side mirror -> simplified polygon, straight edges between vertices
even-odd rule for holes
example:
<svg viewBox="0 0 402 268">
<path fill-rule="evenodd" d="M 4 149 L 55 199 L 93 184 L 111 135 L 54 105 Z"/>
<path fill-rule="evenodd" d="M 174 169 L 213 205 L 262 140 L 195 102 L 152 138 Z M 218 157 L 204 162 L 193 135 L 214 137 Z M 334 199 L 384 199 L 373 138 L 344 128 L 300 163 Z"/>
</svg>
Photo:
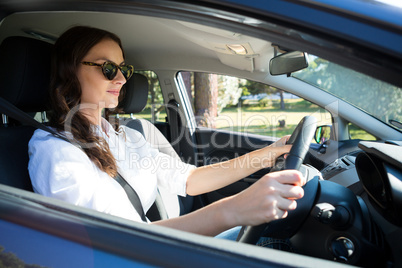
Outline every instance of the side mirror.
<svg viewBox="0 0 402 268">
<path fill-rule="evenodd" d="M 314 137 L 314 139 L 318 144 L 322 144 L 326 142 L 326 141 L 330 139 L 332 128 L 332 126 L 328 125 L 325 125 L 317 127 Z"/>
<path fill-rule="evenodd" d="M 269 66 L 270 74 L 273 75 L 279 75 L 286 74 L 290 75 L 290 73 L 298 71 L 308 67 L 308 63 L 306 55 L 304 52 L 297 51 L 294 51 L 290 52 L 284 53 L 275 57 L 270 60 Z"/>
</svg>

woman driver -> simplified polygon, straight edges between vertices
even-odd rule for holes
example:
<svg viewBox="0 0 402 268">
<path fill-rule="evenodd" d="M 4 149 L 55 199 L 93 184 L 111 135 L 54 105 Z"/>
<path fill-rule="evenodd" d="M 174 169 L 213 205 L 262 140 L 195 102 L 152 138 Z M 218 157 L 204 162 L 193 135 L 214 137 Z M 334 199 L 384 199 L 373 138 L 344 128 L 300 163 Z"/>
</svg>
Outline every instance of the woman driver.
<svg viewBox="0 0 402 268">
<path fill-rule="evenodd" d="M 137 131 L 122 126 L 115 129 L 102 116 L 102 110 L 116 107 L 123 86 L 133 73 L 133 67 L 126 64 L 120 39 L 115 34 L 99 29 L 80 26 L 67 30 L 57 41 L 54 48 L 51 85 L 52 112 L 49 124 L 62 135 L 74 141 L 68 142 L 42 130 L 36 130 L 29 144 L 29 171 L 34 189 L 37 193 L 103 212 L 141 222 L 140 216 L 134 208 L 120 184 L 114 179 L 118 172 L 138 194 L 144 211 L 148 210 L 155 200 L 158 186 L 167 188 L 171 193 L 181 195 L 198 195 L 219 189 L 237 181 L 263 168 L 272 166 L 276 157 L 289 151 L 290 146 L 285 144 L 288 137 L 284 137 L 272 145 L 228 161 L 198 168 L 170 157 L 152 148 Z M 183 216 L 150 223 L 210 236 L 214 236 L 233 227 L 243 225 L 257 225 L 286 217 L 288 211 L 296 208 L 296 200 L 303 196 L 304 179 L 299 171 L 287 170 L 267 174 L 247 189 L 238 194 L 218 201 L 203 208 Z"/>
</svg>

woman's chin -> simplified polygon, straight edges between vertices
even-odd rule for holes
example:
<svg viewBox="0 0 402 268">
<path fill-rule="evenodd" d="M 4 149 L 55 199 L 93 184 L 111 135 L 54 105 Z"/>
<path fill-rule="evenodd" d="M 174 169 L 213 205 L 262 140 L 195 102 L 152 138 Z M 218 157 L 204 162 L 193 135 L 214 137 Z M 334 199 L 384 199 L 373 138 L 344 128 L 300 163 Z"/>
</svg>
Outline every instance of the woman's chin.
<svg viewBox="0 0 402 268">
<path fill-rule="evenodd" d="M 117 98 L 116 101 L 111 101 L 108 103 L 106 103 L 105 108 L 112 109 L 116 108 L 117 107 L 119 102 L 118 102 Z"/>
</svg>

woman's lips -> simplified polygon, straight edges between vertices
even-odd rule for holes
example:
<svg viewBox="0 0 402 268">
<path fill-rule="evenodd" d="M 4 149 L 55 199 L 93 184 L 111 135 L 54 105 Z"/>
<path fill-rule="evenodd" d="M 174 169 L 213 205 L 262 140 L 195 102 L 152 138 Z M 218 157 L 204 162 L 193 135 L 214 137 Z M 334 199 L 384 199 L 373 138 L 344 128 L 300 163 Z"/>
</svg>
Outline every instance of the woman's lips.
<svg viewBox="0 0 402 268">
<path fill-rule="evenodd" d="M 118 90 L 108 90 L 107 92 L 116 96 L 119 96 L 119 92 L 121 91 Z"/>
</svg>

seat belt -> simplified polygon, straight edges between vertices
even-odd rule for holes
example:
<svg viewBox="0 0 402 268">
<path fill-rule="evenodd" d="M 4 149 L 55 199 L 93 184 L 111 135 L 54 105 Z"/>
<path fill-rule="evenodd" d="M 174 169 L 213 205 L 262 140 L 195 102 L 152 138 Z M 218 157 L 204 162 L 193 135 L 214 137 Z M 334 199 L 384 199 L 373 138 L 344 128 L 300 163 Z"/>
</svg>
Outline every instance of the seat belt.
<svg viewBox="0 0 402 268">
<path fill-rule="evenodd" d="M 147 221 L 141 202 L 137 193 L 136 192 L 127 182 L 118 172 L 115 178 L 114 176 L 114 179 L 122 186 L 126 193 L 130 201 L 137 212 L 140 216 L 143 222 L 147 222 Z"/>
<path fill-rule="evenodd" d="M 169 218 L 161 195 L 159 190 L 158 188 L 156 198 L 154 203 L 148 210 L 146 214 L 146 216 L 151 222 L 155 221 L 167 219 Z M 132 119 L 127 122 L 125 122 L 126 127 L 136 130 L 141 133 L 145 140 L 146 138 L 142 122 L 138 119 Z"/>
<path fill-rule="evenodd" d="M 56 137 L 66 141 L 74 145 L 75 146 L 80 147 L 74 143 L 51 128 L 37 121 L 33 118 L 9 102 L 1 97 L 0 98 L 0 113 L 4 114 L 17 120 L 20 122 L 48 132 Z M 143 208 L 140 200 L 136 192 L 125 180 L 122 176 L 118 173 L 114 179 L 120 184 L 125 191 L 131 203 L 144 222 L 147 222 Z"/>
</svg>

